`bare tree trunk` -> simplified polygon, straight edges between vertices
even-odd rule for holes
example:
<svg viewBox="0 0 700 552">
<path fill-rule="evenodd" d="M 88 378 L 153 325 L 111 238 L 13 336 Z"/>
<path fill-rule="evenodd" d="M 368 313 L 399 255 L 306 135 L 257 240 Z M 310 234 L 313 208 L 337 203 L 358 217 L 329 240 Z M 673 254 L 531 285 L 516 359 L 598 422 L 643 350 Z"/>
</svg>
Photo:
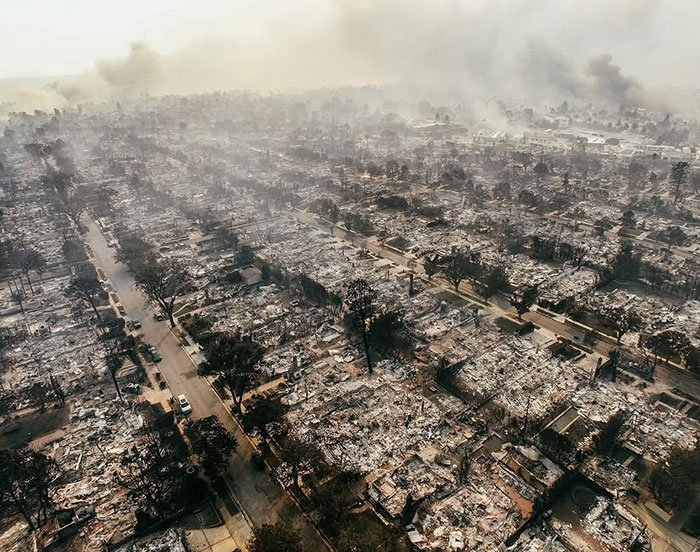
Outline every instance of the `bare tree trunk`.
<svg viewBox="0 0 700 552">
<path fill-rule="evenodd" d="M 241 414 L 242 394 L 239 396 L 236 390 L 234 385 L 231 381 L 227 381 L 227 386 L 229 391 L 231 395 L 234 406 L 235 411 L 239 414 Z"/>
<path fill-rule="evenodd" d="M 8 280 L 8 286 L 10 290 L 11 294 L 13 294 L 14 293 L 20 306 L 21 312 L 25 313 L 23 306 L 22 297 L 22 293 L 19 288 L 15 281 L 15 290 L 13 293 L 11 284 Z"/>
<path fill-rule="evenodd" d="M 29 271 L 27 270 L 25 273 L 30 290 L 32 294 L 33 296 L 34 294 L 34 292 L 29 275 Z"/>
<path fill-rule="evenodd" d="M 370 354 L 368 337 L 366 328 L 364 326 L 364 322 L 363 320 L 362 334 L 364 350 L 366 358 L 368 369 L 369 374 L 373 374 L 373 368 Z"/>
<path fill-rule="evenodd" d="M 116 376 L 116 371 L 110 369 L 110 374 L 112 378 L 117 394 L 121 402 L 123 402 L 123 398 L 118 383 Z"/>
<path fill-rule="evenodd" d="M 171 326 L 171 328 L 175 328 L 176 326 L 173 314 L 174 310 L 174 308 L 175 298 L 173 298 L 171 302 L 167 304 L 165 309 Z"/>
<path fill-rule="evenodd" d="M 26 290 L 22 276 L 21 272 L 19 275 L 19 281 L 22 288 L 23 293 L 26 295 Z M 16 281 L 15 284 L 17 287 Z"/>
<path fill-rule="evenodd" d="M 94 301 L 90 301 L 90 304 L 94 311 L 98 319 L 98 320 L 102 320 L 101 317 L 101 316 L 98 311 L 96 305 Z"/>
</svg>

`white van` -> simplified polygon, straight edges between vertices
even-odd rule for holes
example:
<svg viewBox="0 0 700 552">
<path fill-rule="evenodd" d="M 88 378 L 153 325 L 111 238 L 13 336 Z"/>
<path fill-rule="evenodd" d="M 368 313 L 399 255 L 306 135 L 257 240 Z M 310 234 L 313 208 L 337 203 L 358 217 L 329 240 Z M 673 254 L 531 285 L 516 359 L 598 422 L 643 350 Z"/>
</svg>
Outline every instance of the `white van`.
<svg viewBox="0 0 700 552">
<path fill-rule="evenodd" d="M 185 395 L 183 394 L 182 394 L 178 396 L 178 401 L 179 407 L 183 415 L 187 415 L 191 413 L 192 412 L 192 408 Z"/>
</svg>

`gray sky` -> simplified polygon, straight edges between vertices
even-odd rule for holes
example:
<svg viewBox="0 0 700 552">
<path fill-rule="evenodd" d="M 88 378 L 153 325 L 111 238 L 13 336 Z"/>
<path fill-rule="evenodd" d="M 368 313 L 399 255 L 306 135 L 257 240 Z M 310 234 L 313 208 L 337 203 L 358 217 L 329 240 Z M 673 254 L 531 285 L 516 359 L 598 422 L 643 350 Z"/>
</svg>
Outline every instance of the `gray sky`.
<svg viewBox="0 0 700 552">
<path fill-rule="evenodd" d="M 573 87 L 613 94 L 621 88 L 626 95 L 636 85 L 700 87 L 699 0 L 182 0 L 3 0 L 3 15 L 0 19 L 0 78 L 77 75 L 69 90 L 60 89 L 61 96 L 82 99 L 91 95 L 136 92 L 183 92 L 233 88 L 279 89 L 330 85 L 409 82 L 421 86 L 456 87 L 484 92 L 520 91 L 527 95 L 543 93 L 556 96 Z M 611 58 L 591 59 L 605 53 Z"/>
<path fill-rule="evenodd" d="M 232 38 L 264 37 L 269 25 L 292 18 L 299 22 L 309 22 L 315 17 L 323 17 L 331 6 L 330 2 L 307 0 L 121 0 L 114 2 L 103 0 L 3 0 L 0 21 L 0 51 L 4 52 L 0 66 L 0 78 L 20 78 L 78 73 L 90 69 L 97 58 L 113 58 L 125 55 L 131 42 L 146 42 L 158 52 L 167 53 L 177 52 L 202 39 L 215 37 Z"/>
</svg>

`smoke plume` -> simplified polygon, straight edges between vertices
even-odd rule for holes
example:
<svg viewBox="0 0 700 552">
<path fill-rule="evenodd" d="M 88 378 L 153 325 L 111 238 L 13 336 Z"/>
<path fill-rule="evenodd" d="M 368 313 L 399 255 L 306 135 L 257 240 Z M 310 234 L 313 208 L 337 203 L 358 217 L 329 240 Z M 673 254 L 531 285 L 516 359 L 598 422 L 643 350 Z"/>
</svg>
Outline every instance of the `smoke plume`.
<svg viewBox="0 0 700 552">
<path fill-rule="evenodd" d="M 502 0 L 459 2 L 451 0 L 330 0 L 323 18 L 308 18 L 301 10 L 296 21 L 280 21 L 270 14 L 261 36 L 233 36 L 221 31 L 209 35 L 208 29 L 202 29 L 202 37 L 172 53 L 157 53 L 144 42 L 132 44 L 123 58 L 96 60 L 93 69 L 78 77 L 63 79 L 40 91 L 23 90 L 14 97 L 22 103 L 40 102 L 67 105 L 89 100 L 116 99 L 144 94 L 187 93 L 226 89 L 280 90 L 367 84 L 396 85 L 428 95 L 489 99 L 508 98 L 552 105 L 564 100 L 589 101 L 615 107 L 621 104 L 664 107 L 646 82 L 664 79 L 669 60 L 681 55 L 675 47 L 673 58 L 665 25 L 670 17 L 678 18 L 677 32 L 696 35 L 685 21 L 697 19 L 700 9 L 674 0 L 622 0 L 612 3 L 606 0 Z M 682 55 L 696 66 L 699 48 L 685 47 Z M 687 70 L 671 84 L 683 85 Z"/>
</svg>

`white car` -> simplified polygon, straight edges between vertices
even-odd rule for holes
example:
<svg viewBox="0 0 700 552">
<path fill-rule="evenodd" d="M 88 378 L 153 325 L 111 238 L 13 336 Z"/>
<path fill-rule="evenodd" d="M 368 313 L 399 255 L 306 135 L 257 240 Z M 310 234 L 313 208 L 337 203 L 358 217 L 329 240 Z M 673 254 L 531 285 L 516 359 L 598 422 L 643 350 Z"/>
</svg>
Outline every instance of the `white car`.
<svg viewBox="0 0 700 552">
<path fill-rule="evenodd" d="M 183 415 L 187 415 L 191 413 L 192 412 L 192 408 L 185 395 L 183 394 L 182 394 L 178 396 L 178 401 L 179 407 Z"/>
</svg>

